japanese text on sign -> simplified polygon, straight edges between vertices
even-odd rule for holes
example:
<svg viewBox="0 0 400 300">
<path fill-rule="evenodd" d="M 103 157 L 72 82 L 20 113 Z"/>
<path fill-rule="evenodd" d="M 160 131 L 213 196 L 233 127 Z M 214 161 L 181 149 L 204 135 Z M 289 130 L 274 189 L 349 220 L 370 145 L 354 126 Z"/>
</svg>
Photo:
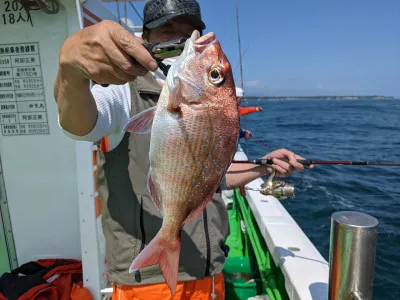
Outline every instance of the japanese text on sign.
<svg viewBox="0 0 400 300">
<path fill-rule="evenodd" d="M 32 19 L 29 11 L 25 10 L 22 5 L 20 1 L 16 0 L 5 0 L 3 6 L 0 2 L 0 12 L 1 16 L 0 20 L 0 24 L 5 26 L 16 25 L 27 23 L 30 23 L 32 27 L 33 26 Z"/>
<path fill-rule="evenodd" d="M 48 123 L 43 81 L 39 53 L 39 47 L 38 43 L 23 43 L 25 44 L 0 45 L 0 119 L 1 131 L 3 136 L 49 134 L 49 127 Z"/>
</svg>

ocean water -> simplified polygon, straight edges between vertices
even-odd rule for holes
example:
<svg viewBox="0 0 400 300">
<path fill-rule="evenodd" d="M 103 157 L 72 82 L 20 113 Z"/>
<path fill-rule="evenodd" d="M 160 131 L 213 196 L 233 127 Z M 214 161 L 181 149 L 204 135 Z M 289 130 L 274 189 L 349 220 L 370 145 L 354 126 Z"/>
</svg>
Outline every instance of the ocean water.
<svg viewBox="0 0 400 300">
<path fill-rule="evenodd" d="M 245 106 L 261 106 L 264 111 L 242 117 L 242 127 L 249 129 L 257 140 L 241 141 L 243 148 L 247 149 L 249 158 L 258 158 L 278 148 L 286 148 L 306 158 L 318 160 L 387 161 L 400 161 L 400 101 L 396 100 L 379 101 L 371 100 L 326 101 L 321 100 L 281 101 L 263 101 L 251 100 L 245 102 Z M 400 167 L 352 166 L 316 165 L 314 169 L 307 169 L 303 172 L 295 172 L 284 180 L 296 186 L 296 197 L 282 202 L 285 207 L 321 253 L 328 261 L 329 255 L 330 217 L 335 211 L 352 210 L 368 213 L 379 220 L 373 299 L 400 299 Z"/>
</svg>

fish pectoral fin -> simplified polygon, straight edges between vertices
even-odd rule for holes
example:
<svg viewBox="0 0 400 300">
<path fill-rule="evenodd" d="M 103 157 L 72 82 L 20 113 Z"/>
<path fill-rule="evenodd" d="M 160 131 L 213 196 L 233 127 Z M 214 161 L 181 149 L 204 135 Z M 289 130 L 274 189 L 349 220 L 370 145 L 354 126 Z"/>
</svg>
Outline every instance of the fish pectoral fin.
<svg viewBox="0 0 400 300">
<path fill-rule="evenodd" d="M 137 133 L 142 134 L 150 133 L 151 131 L 153 121 L 155 112 L 157 105 L 146 110 L 141 112 L 130 119 L 128 123 L 124 126 L 124 131 Z"/>
<path fill-rule="evenodd" d="M 155 205 L 158 209 L 160 211 L 161 215 L 163 215 L 162 204 L 157 195 L 152 179 L 150 171 L 149 171 L 147 183 L 147 186 L 152 198 L 152 200 Z"/>
<path fill-rule="evenodd" d="M 162 236 L 162 231 L 160 231 L 150 243 L 139 254 L 133 261 L 129 269 L 129 274 L 139 269 L 148 266 L 159 264 L 164 278 L 171 292 L 172 297 L 175 294 L 178 278 L 179 259 L 181 243 L 180 236 L 166 238 Z"/>
</svg>

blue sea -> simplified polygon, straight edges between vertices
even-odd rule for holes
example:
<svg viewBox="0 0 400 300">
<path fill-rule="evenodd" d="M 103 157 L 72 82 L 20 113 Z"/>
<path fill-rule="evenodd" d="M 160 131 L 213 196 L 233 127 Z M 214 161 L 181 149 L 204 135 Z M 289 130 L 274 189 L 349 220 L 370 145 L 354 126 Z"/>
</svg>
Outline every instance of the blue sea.
<svg viewBox="0 0 400 300">
<path fill-rule="evenodd" d="M 242 117 L 242 127 L 249 129 L 257 140 L 242 141 L 241 145 L 247 149 L 249 158 L 258 158 L 278 148 L 286 148 L 306 158 L 317 160 L 389 161 L 400 161 L 400 100 L 337 100 L 261 101 L 245 101 L 245 106 L 261 106 L 263 111 Z M 296 197 L 282 202 L 285 207 L 328 262 L 329 256 L 330 218 L 335 211 L 350 210 L 365 212 L 375 217 L 379 220 L 377 250 L 374 282 L 373 299 L 400 299 L 400 167 L 318 165 L 311 169 L 307 169 L 303 172 L 295 172 L 284 180 L 296 186 Z"/>
</svg>

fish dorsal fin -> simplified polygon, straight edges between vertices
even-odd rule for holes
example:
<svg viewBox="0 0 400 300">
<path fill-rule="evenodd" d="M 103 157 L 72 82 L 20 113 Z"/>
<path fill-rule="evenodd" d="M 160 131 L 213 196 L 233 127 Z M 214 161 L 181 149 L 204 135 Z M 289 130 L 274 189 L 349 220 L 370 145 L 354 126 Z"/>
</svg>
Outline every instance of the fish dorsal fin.
<svg viewBox="0 0 400 300">
<path fill-rule="evenodd" d="M 124 131 L 133 132 L 137 133 L 142 134 L 150 133 L 152 127 L 155 111 L 157 107 L 158 106 L 154 106 L 141 112 L 130 119 L 128 123 L 124 126 Z"/>
<path fill-rule="evenodd" d="M 162 204 L 158 197 L 153 183 L 152 180 L 150 173 L 150 171 L 149 170 L 147 185 L 148 189 L 151 194 L 151 197 L 153 202 L 160 212 L 162 216 L 163 214 Z"/>
</svg>

